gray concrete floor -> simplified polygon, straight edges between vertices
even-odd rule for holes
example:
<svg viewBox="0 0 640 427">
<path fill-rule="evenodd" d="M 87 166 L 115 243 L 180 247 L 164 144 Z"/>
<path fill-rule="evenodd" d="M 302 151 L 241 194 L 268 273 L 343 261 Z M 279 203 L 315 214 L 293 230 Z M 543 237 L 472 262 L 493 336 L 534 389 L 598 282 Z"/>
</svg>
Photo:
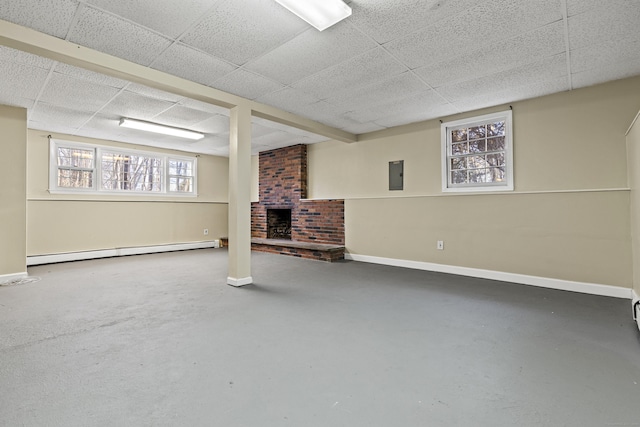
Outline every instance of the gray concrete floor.
<svg viewBox="0 0 640 427">
<path fill-rule="evenodd" d="M 42 279 L 35 283 L 0 287 L 0 424 L 4 426 L 577 426 L 640 426 L 640 334 L 631 319 L 630 301 L 433 273 L 352 262 L 330 264 L 263 253 L 253 254 L 253 273 L 257 284 L 238 289 L 225 285 L 227 252 L 217 249 L 117 258 L 34 267 L 28 273 Z"/>
</svg>

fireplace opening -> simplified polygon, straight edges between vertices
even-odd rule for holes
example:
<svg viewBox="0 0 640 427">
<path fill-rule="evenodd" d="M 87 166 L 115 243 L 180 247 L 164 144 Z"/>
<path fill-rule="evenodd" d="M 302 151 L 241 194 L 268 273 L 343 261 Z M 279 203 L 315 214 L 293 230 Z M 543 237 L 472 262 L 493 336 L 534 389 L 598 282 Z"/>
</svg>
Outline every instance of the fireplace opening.
<svg viewBox="0 0 640 427">
<path fill-rule="evenodd" d="M 291 240 L 291 209 L 267 209 L 267 238 L 272 239 L 284 239 Z"/>
</svg>

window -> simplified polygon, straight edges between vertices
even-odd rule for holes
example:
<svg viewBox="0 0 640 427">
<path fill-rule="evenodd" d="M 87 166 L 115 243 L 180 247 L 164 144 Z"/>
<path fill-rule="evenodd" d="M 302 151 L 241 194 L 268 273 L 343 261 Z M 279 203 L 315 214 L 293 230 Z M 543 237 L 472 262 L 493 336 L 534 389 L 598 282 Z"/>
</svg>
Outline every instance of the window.
<svg viewBox="0 0 640 427">
<path fill-rule="evenodd" d="M 194 164 L 193 160 L 187 160 L 169 159 L 169 192 L 191 192 L 193 187 L 194 178 Z"/>
<path fill-rule="evenodd" d="M 443 192 L 488 191 L 513 190 L 512 124 L 512 111 L 498 113 L 445 123 L 441 124 L 442 152 L 442 184 Z"/>
<path fill-rule="evenodd" d="M 66 147 L 56 147 L 55 154 L 57 171 L 56 176 L 57 187 L 61 188 L 84 189 L 94 189 L 95 177 L 95 149 L 84 149 L 76 147 L 68 146 Z"/>
<path fill-rule="evenodd" d="M 50 155 L 51 159 L 50 192 L 76 192 L 149 194 L 196 195 L 196 173 L 197 161 L 195 157 L 173 156 L 135 150 L 125 150 L 109 147 L 55 140 L 51 140 Z"/>
</svg>

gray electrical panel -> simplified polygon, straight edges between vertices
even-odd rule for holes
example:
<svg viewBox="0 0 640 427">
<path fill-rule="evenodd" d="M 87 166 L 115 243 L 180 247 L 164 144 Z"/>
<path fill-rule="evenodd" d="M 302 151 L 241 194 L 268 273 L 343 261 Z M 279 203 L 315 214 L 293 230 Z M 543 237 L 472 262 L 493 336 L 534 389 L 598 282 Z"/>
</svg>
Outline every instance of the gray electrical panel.
<svg viewBox="0 0 640 427">
<path fill-rule="evenodd" d="M 403 190 L 403 166 L 404 160 L 400 160 L 396 161 L 389 162 L 389 191 Z"/>
</svg>

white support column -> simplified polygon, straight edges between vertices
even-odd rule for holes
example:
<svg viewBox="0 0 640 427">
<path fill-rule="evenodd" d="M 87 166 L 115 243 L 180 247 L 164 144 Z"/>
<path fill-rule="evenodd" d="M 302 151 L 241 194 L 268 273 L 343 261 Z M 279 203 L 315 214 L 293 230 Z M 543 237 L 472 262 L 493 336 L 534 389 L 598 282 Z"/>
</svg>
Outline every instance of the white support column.
<svg viewBox="0 0 640 427">
<path fill-rule="evenodd" d="M 241 286 L 250 284 L 254 281 L 251 276 L 251 108 L 242 105 L 230 109 L 229 180 L 229 247 L 228 273 L 227 284 L 234 286 Z"/>
</svg>

